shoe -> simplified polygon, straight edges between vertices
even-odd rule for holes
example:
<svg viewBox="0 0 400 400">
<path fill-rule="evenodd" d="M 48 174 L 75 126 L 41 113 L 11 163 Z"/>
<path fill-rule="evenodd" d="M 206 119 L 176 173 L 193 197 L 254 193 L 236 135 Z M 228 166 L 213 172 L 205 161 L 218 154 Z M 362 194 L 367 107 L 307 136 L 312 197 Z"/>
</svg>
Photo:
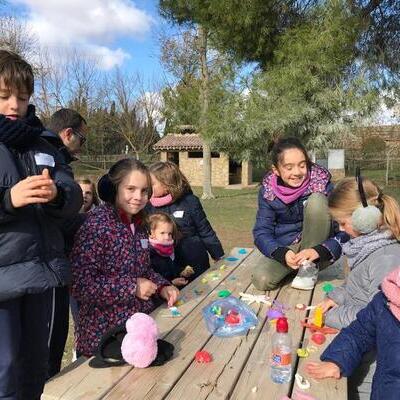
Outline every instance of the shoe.
<svg viewBox="0 0 400 400">
<path fill-rule="evenodd" d="M 317 282 L 318 274 L 318 269 L 314 263 L 310 261 L 304 261 L 299 268 L 298 272 L 296 276 L 293 280 L 291 286 L 293 288 L 303 290 L 312 290 Z"/>
</svg>

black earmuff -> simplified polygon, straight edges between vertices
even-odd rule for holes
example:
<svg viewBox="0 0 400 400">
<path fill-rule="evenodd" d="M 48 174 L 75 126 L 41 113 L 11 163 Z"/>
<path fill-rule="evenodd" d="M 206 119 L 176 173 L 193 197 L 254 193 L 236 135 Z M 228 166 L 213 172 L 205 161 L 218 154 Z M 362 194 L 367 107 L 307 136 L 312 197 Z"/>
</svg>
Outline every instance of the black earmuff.
<svg viewBox="0 0 400 400">
<path fill-rule="evenodd" d="M 356 173 L 356 179 L 361 202 L 362 206 L 357 208 L 352 214 L 352 226 L 354 230 L 363 234 L 367 234 L 370 233 L 378 228 L 382 218 L 382 214 L 380 210 L 375 206 L 368 204 L 364 189 L 363 184 L 360 168 L 357 166 Z"/>
<path fill-rule="evenodd" d="M 107 174 L 103 175 L 98 182 L 97 187 L 97 191 L 99 196 L 102 201 L 113 204 L 115 201 L 116 194 L 116 190 L 115 185 L 111 182 L 110 177 L 108 172 Z"/>
</svg>

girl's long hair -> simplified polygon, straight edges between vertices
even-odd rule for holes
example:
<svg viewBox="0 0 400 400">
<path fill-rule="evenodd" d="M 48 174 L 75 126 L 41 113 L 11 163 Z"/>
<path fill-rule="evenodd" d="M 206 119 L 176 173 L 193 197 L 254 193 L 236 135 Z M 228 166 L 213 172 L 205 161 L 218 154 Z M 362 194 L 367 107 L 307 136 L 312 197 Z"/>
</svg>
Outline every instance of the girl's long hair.
<svg viewBox="0 0 400 400">
<path fill-rule="evenodd" d="M 149 168 L 150 173 L 154 175 L 157 180 L 163 184 L 171 195 L 174 201 L 178 199 L 187 193 L 191 191 L 190 185 L 187 179 L 176 164 L 172 162 L 166 161 L 162 161 L 152 164 Z"/>
</svg>

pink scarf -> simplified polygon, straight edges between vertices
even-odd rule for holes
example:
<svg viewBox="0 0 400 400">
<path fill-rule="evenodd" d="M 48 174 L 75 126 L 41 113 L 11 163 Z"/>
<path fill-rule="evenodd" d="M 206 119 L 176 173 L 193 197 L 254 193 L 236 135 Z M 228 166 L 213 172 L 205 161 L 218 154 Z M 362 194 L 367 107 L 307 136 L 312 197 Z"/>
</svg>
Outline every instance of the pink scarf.
<svg viewBox="0 0 400 400">
<path fill-rule="evenodd" d="M 293 187 L 289 187 L 283 186 L 278 184 L 278 176 L 274 174 L 271 179 L 271 186 L 274 193 L 280 200 L 286 204 L 289 204 L 301 197 L 306 191 L 310 182 L 310 174 L 308 173 L 305 179 L 301 185 L 297 188 Z"/>
<path fill-rule="evenodd" d="M 161 207 L 169 204 L 172 203 L 173 199 L 171 194 L 167 194 L 167 195 L 160 197 L 153 197 L 153 195 L 150 199 L 150 203 L 155 207 Z"/>
<path fill-rule="evenodd" d="M 385 277 L 382 283 L 381 287 L 383 292 L 387 298 L 389 302 L 389 307 L 394 316 L 400 321 L 400 268 L 397 268 Z"/>
<path fill-rule="evenodd" d="M 153 239 L 149 238 L 149 242 L 151 247 L 160 255 L 164 257 L 169 257 L 174 260 L 174 240 L 170 240 L 160 241 Z"/>
</svg>

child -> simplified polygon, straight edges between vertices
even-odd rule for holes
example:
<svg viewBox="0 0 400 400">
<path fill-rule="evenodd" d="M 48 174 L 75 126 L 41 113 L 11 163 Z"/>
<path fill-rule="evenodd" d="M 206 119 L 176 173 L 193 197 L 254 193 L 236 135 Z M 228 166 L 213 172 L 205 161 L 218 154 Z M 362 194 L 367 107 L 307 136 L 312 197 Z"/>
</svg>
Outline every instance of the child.
<svg viewBox="0 0 400 400">
<path fill-rule="evenodd" d="M 81 178 L 77 180 L 77 182 L 81 188 L 83 196 L 83 203 L 82 207 L 80 211 L 82 213 L 86 213 L 93 209 L 97 206 L 99 205 L 99 203 L 96 190 L 95 185 L 90 179 L 86 178 Z"/>
<path fill-rule="evenodd" d="M 11 52 L 0 50 L 0 218 L 1 223 L 0 240 L 2 244 L 0 254 L 0 398 L 15 399 L 40 399 L 46 378 L 48 365 L 48 343 L 53 317 L 52 312 L 53 288 L 67 285 L 70 280 L 70 266 L 64 254 L 64 240 L 60 227 L 65 219 L 72 218 L 78 213 L 82 203 L 81 189 L 73 180 L 68 169 L 56 149 L 40 137 L 44 129 L 29 101 L 35 83 L 31 66 L 19 56 Z"/>
<path fill-rule="evenodd" d="M 178 232 L 176 224 L 171 217 L 167 214 L 161 212 L 153 214 L 148 217 L 150 232 L 149 240 L 150 250 L 151 264 L 154 271 L 160 274 L 174 285 L 179 287 L 187 284 L 188 282 L 184 277 L 180 276 L 180 270 L 175 261 L 174 246 L 176 242 Z"/>
<path fill-rule="evenodd" d="M 330 173 L 324 168 L 311 162 L 305 148 L 297 138 L 290 137 L 278 140 L 272 147 L 272 170 L 264 177 L 259 194 L 259 207 L 253 232 L 255 245 L 265 257 L 261 263 L 254 268 L 252 280 L 255 287 L 260 290 L 274 290 L 286 276 L 294 273 L 305 260 L 317 261 L 320 268 L 325 267 L 340 257 L 341 253 L 341 246 L 340 242 L 345 237 L 330 238 L 331 222 L 327 205 L 327 196 L 333 188 Z M 317 275 L 303 278 L 298 275 L 293 282 L 291 286 L 301 289 L 312 289 L 317 279 Z"/>
<path fill-rule="evenodd" d="M 136 312 L 150 313 L 155 307 L 152 296 L 158 294 L 172 306 L 176 301 L 179 291 L 160 275 L 151 270 L 147 231 L 144 222 L 143 210 L 151 193 L 151 179 L 147 168 L 140 162 L 134 159 L 122 159 L 112 166 L 108 174 L 104 175 L 98 183 L 99 195 L 105 203 L 92 210 L 76 235 L 71 257 L 73 278 L 72 295 L 79 303 L 78 323 L 76 329 L 76 339 L 77 353 L 89 356 L 94 354 L 104 333 L 115 326 L 124 324 L 129 317 Z"/>
<path fill-rule="evenodd" d="M 321 357 L 322 363 L 308 363 L 305 368 L 311 376 L 318 379 L 332 377 L 337 379 L 341 376 L 350 376 L 360 363 L 363 355 L 376 348 L 377 356 L 377 367 L 373 379 L 371 396 L 359 397 L 374 400 L 398 400 L 400 391 L 400 268 L 396 268 L 384 279 L 381 287 L 382 292 L 377 293 L 369 304 L 357 314 L 357 318 L 346 328 L 342 330 L 324 352 Z"/>
<path fill-rule="evenodd" d="M 395 199 L 383 193 L 379 187 L 367 178 L 362 180 L 362 191 L 369 206 L 376 206 L 379 213 L 375 224 L 365 233 L 358 232 L 354 224 L 354 212 L 362 206 L 362 200 L 356 179 L 352 178 L 346 178 L 339 182 L 329 197 L 328 206 L 333 219 L 338 222 L 340 229 L 345 231 L 352 239 L 343 245 L 343 253 L 347 256 L 350 272 L 344 285 L 335 289 L 327 294 L 327 298 L 321 304 L 325 313 L 325 325 L 340 329 L 348 325 L 355 319 L 358 312 L 365 307 L 377 292 L 383 278 L 399 264 L 400 256 L 400 208 Z M 358 229 L 364 230 L 362 226 Z"/>
<path fill-rule="evenodd" d="M 331 215 L 339 224 L 340 228 L 350 235 L 352 239 L 343 245 L 343 252 L 347 258 L 350 270 L 345 284 L 328 293 L 327 297 L 320 305 L 325 313 L 325 325 L 340 329 L 347 326 L 356 319 L 356 314 L 367 305 L 378 291 L 379 286 L 386 275 L 398 266 L 400 258 L 400 211 L 399 206 L 393 198 L 383 193 L 371 180 L 358 178 L 347 178 L 339 182 L 337 186 L 330 195 L 328 204 Z M 359 396 L 368 398 L 371 391 L 372 378 L 375 368 L 375 353 L 369 353 L 364 356 L 362 364 L 348 381 L 349 391 Z"/>
<path fill-rule="evenodd" d="M 201 204 L 198 198 L 194 195 L 186 178 L 175 164 L 171 162 L 158 162 L 150 166 L 150 170 L 153 188 L 153 195 L 150 200 L 151 206 L 148 207 L 149 214 L 161 211 L 173 217 L 182 235 L 182 239 L 179 242 L 176 248 L 176 256 L 178 265 L 182 270 L 186 265 L 192 266 L 195 272 L 191 279 L 193 279 L 198 276 L 210 267 L 208 252 L 215 261 L 222 258 L 224 254 L 221 244 L 215 232 L 208 221 Z"/>
</svg>

